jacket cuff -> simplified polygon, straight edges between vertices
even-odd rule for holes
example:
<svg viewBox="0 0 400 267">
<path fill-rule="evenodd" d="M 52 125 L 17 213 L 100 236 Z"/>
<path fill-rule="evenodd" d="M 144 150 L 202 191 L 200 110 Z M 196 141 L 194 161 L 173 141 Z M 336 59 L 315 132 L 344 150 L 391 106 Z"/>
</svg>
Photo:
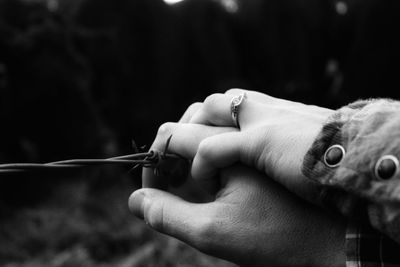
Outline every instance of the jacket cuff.
<svg viewBox="0 0 400 267">
<path fill-rule="evenodd" d="M 400 158 L 400 102 L 384 99 L 357 101 L 338 110 L 329 118 L 304 158 L 302 170 L 304 175 L 322 186 L 320 201 L 326 206 L 336 209 L 345 215 L 352 218 L 365 219 L 370 222 L 373 227 L 388 235 L 400 243 L 400 178 L 397 158 Z M 393 174 L 389 177 L 377 177 L 377 170 L 381 171 L 382 162 L 389 166 L 391 171 L 395 167 Z M 382 158 L 394 160 L 382 161 Z"/>
</svg>

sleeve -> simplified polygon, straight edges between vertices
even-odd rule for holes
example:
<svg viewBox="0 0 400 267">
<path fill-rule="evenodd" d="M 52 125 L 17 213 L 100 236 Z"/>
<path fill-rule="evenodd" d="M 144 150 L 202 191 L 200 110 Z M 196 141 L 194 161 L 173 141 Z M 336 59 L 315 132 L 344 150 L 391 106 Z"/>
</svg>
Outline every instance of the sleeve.
<svg viewBox="0 0 400 267">
<path fill-rule="evenodd" d="M 305 176 L 311 179 L 321 186 L 321 200 L 324 205 L 335 209 L 353 220 L 365 221 L 400 244 L 400 175 L 399 171 L 400 143 L 400 102 L 386 99 L 374 99 L 355 102 L 336 111 L 328 120 L 305 156 L 302 171 Z"/>
</svg>

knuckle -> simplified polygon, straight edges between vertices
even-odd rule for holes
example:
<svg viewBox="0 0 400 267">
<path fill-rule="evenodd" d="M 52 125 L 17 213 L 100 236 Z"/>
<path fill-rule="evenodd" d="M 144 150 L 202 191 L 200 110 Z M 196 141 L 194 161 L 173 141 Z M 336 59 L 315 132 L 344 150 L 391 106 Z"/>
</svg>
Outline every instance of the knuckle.
<svg viewBox="0 0 400 267">
<path fill-rule="evenodd" d="M 191 104 L 189 108 L 194 109 L 202 108 L 200 107 L 204 104 L 200 102 L 196 102 L 192 104 Z"/>
<path fill-rule="evenodd" d="M 162 138 L 168 136 L 172 133 L 175 123 L 170 122 L 166 122 L 161 125 L 158 130 L 157 135 L 158 138 Z"/>
<path fill-rule="evenodd" d="M 214 149 L 213 142 L 212 144 L 211 139 L 207 138 L 200 142 L 197 153 L 199 153 L 197 154 L 203 158 L 209 158 L 212 154 L 213 156 Z"/>
<path fill-rule="evenodd" d="M 204 101 L 204 105 L 202 106 L 206 109 L 212 108 L 218 104 L 220 100 L 223 95 L 218 93 L 208 96 Z"/>
<path fill-rule="evenodd" d="M 204 103 L 196 102 L 192 104 L 187 108 L 187 112 L 192 113 L 196 112 L 197 110 L 202 109 L 200 108 L 204 105 L 202 104 Z"/>
</svg>

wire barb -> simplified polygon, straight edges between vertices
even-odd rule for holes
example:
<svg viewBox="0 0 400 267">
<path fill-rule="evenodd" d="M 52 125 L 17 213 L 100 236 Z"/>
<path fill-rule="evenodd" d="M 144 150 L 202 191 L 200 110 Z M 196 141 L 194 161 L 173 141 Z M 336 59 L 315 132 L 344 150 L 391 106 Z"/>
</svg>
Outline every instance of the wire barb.
<svg viewBox="0 0 400 267">
<path fill-rule="evenodd" d="M 145 153 L 138 153 L 103 159 L 74 159 L 58 161 L 46 163 L 14 163 L 0 164 L 0 174 L 5 174 L 22 173 L 36 171 L 65 170 L 81 168 L 90 166 L 111 165 L 118 165 L 129 166 L 131 167 L 131 171 L 139 167 L 156 167 L 161 158 L 176 158 L 180 156 L 169 153 L 152 150 Z"/>
</svg>

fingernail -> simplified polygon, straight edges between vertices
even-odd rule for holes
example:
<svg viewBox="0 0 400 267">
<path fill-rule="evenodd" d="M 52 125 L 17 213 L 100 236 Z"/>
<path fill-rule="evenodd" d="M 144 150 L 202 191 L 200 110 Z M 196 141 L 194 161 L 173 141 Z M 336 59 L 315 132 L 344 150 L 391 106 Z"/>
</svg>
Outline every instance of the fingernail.
<svg viewBox="0 0 400 267">
<path fill-rule="evenodd" d="M 145 192 L 142 190 L 138 190 L 131 194 L 128 202 L 130 211 L 136 216 L 142 219 L 144 219 L 144 207 Z"/>
</svg>

